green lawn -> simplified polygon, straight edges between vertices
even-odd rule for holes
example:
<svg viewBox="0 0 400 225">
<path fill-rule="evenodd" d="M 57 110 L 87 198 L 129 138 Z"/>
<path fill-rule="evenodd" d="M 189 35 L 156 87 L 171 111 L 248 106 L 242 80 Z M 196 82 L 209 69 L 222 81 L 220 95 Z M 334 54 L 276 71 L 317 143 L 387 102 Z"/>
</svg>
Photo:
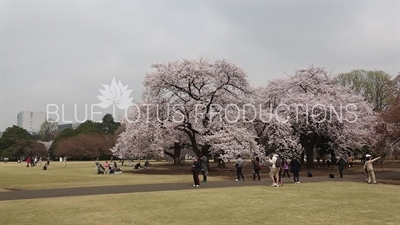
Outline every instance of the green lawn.
<svg viewBox="0 0 400 225">
<path fill-rule="evenodd" d="M 41 189 L 90 186 L 119 185 L 141 184 L 160 183 L 171 183 L 192 182 L 192 178 L 189 169 L 187 174 L 183 175 L 158 175 L 138 174 L 133 172 L 133 167 L 123 167 L 124 173 L 117 175 L 97 175 L 94 162 L 68 162 L 67 167 L 63 167 L 63 163 L 59 162 L 51 162 L 49 170 L 44 171 L 41 166 L 31 167 L 27 168 L 25 163 L 19 163 L 14 162 L 10 163 L 0 163 L 0 191 L 7 191 L 4 189 Z M 224 179 L 220 177 L 213 177 L 213 181 Z M 151 169 L 166 169 L 164 168 L 148 168 Z"/>
<path fill-rule="evenodd" d="M 2 224 L 27 224 L 31 225 L 40 224 L 116 224 L 120 225 L 129 224 L 149 224 L 153 225 L 178 224 L 200 224 L 204 225 L 225 224 L 364 224 L 399 224 L 400 218 L 400 187 L 391 185 L 368 185 L 363 183 L 341 182 L 322 182 L 320 183 L 288 184 L 282 187 L 274 188 L 267 186 L 262 186 L 227 188 L 216 189 L 196 188 L 192 190 L 145 193 L 119 194 L 108 195 L 44 199 L 7 201 L 1 203 L 0 218 L 2 218 Z"/>
</svg>

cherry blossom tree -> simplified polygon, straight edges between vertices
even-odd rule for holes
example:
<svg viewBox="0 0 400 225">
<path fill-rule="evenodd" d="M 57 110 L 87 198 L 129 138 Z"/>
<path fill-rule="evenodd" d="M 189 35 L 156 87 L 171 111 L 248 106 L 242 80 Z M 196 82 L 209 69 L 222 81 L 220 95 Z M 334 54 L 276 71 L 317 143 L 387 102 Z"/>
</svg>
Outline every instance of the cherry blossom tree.
<svg viewBox="0 0 400 225">
<path fill-rule="evenodd" d="M 302 152 L 306 153 L 308 166 L 312 167 L 314 148 L 321 142 L 327 143 L 336 155 L 346 158 L 351 150 L 365 145 L 372 129 L 375 118 L 371 105 L 361 96 L 348 87 L 341 86 L 332 79 L 324 68 L 312 66 L 308 68 L 297 70 L 295 74 L 287 78 L 271 80 L 265 87 L 251 88 L 248 83 L 246 73 L 236 65 L 225 60 L 219 60 L 212 63 L 201 59 L 197 61 L 185 60 L 153 65 L 155 71 L 147 74 L 144 83 L 143 104 L 122 123 L 126 130 L 120 134 L 116 145 L 112 150 L 113 154 L 120 157 L 142 156 L 150 154 L 161 155 L 165 154 L 174 158 L 175 164 L 182 148 L 188 148 L 198 156 L 223 153 L 222 158 L 231 158 L 239 154 L 244 156 L 263 155 L 266 147 L 274 147 L 281 156 L 287 158 L 299 157 Z"/>
<path fill-rule="evenodd" d="M 184 138 L 186 137 L 182 132 L 175 130 L 173 125 L 155 111 L 155 108 L 147 107 L 153 104 L 141 104 L 137 108 L 130 113 L 128 117 L 123 122 L 124 131 L 119 135 L 117 143 L 111 150 L 115 156 L 120 158 L 145 157 L 163 157 L 166 155 L 170 157 L 174 160 L 174 164 L 180 164 L 181 150 L 188 146 L 189 141 Z"/>
<path fill-rule="evenodd" d="M 365 99 L 347 87 L 341 86 L 335 83 L 324 68 L 311 66 L 305 69 L 298 69 L 294 75 L 284 79 L 277 79 L 270 82 L 262 93 L 263 99 L 266 99 L 265 105 L 272 110 L 275 115 L 275 121 L 287 123 L 292 129 L 292 135 L 298 135 L 298 138 L 293 136 L 293 140 L 299 140 L 301 145 L 305 152 L 307 159 L 307 167 L 313 167 L 314 149 L 318 142 L 323 138 L 329 141 L 335 154 L 340 156 L 346 159 L 352 148 L 359 148 L 365 144 L 375 119 L 373 114 L 372 107 Z M 280 140 L 284 136 L 276 137 L 276 134 L 274 140 Z"/>
<path fill-rule="evenodd" d="M 201 59 L 197 61 L 185 60 L 153 65 L 157 71 L 147 74 L 144 83 L 145 88 L 144 99 L 145 102 L 151 102 L 158 106 L 167 104 L 172 107 L 171 112 L 167 115 L 166 119 L 169 123 L 170 128 L 184 133 L 189 141 L 191 150 L 198 156 L 204 155 L 209 156 L 211 152 L 219 152 L 218 147 L 212 147 L 216 138 L 228 123 L 225 117 L 225 110 L 229 104 L 234 104 L 239 105 L 244 103 L 247 95 L 250 95 L 250 88 L 247 79 L 246 72 L 234 64 L 225 60 L 218 60 L 213 63 Z M 231 157 L 239 151 L 230 148 L 225 152 Z M 229 129 L 225 129 L 231 132 L 239 132 L 239 130 Z M 223 144 L 219 140 L 218 144 Z M 231 142 L 227 140 L 226 144 Z"/>
</svg>

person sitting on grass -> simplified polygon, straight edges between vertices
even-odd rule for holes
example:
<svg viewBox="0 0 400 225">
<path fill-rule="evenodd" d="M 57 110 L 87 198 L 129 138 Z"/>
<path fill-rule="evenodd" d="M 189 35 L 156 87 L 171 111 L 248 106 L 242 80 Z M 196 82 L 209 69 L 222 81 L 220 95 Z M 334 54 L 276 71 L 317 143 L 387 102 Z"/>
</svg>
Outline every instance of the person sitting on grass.
<svg viewBox="0 0 400 225">
<path fill-rule="evenodd" d="M 137 169 L 141 168 L 141 164 L 139 163 L 137 163 L 134 167 L 134 169 Z"/>
<path fill-rule="evenodd" d="M 100 163 L 96 163 L 97 170 L 97 174 L 105 174 L 106 172 L 105 173 L 105 169 Z"/>
<path fill-rule="evenodd" d="M 114 174 L 114 172 L 115 172 L 113 167 L 110 163 L 109 168 L 109 174 Z"/>
<path fill-rule="evenodd" d="M 114 161 L 114 170 L 117 171 L 122 171 L 122 169 L 118 167 L 117 163 L 118 162 Z"/>
<path fill-rule="evenodd" d="M 44 166 L 43 165 L 43 170 L 47 170 L 48 168 L 48 166 L 46 162 Z"/>
<path fill-rule="evenodd" d="M 149 167 L 150 164 L 148 160 L 146 160 L 144 166 L 145 170 L 148 166 Z"/>
</svg>

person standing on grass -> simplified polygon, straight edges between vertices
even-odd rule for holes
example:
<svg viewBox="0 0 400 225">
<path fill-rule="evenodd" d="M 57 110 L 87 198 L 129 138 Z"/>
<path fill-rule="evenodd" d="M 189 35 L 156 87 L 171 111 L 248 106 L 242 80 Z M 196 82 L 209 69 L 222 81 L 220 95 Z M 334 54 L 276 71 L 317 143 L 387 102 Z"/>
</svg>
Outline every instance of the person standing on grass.
<svg viewBox="0 0 400 225">
<path fill-rule="evenodd" d="M 336 161 L 338 169 L 340 178 L 343 178 L 343 171 L 345 167 L 346 163 L 346 161 L 342 158 L 340 156 L 336 156 L 337 162 Z"/>
<path fill-rule="evenodd" d="M 254 182 L 257 174 L 258 180 L 260 180 L 260 176 L 259 172 L 260 168 L 260 161 L 259 157 L 255 157 L 255 159 L 254 157 L 252 161 L 253 165 L 253 180 Z"/>
<path fill-rule="evenodd" d="M 298 158 L 293 158 L 290 163 L 290 170 L 293 174 L 293 177 L 294 183 L 300 183 L 299 178 L 299 173 L 301 170 L 301 166 L 300 162 L 296 159 Z"/>
<path fill-rule="evenodd" d="M 269 160 L 270 167 L 270 171 L 269 175 L 272 181 L 272 187 L 278 187 L 277 181 L 278 183 L 279 181 L 279 170 L 277 170 L 281 167 L 277 167 L 277 165 L 276 164 L 279 156 L 274 152 L 272 154 L 272 159 L 267 158 L 268 162 Z"/>
<path fill-rule="evenodd" d="M 201 182 L 207 182 L 208 169 L 208 165 L 207 158 L 206 156 L 203 156 L 201 161 L 201 165 L 202 169 L 201 171 L 203 176 L 203 181 Z"/>
<path fill-rule="evenodd" d="M 31 167 L 34 167 L 34 157 L 31 157 L 30 164 L 31 162 Z"/>
<path fill-rule="evenodd" d="M 29 167 L 30 161 L 31 160 L 29 156 L 28 156 L 26 160 L 27 166 L 25 167 Z"/>
<path fill-rule="evenodd" d="M 64 167 L 66 167 L 67 163 L 67 157 L 65 155 L 64 160 Z"/>
<path fill-rule="evenodd" d="M 240 153 L 237 157 L 237 161 L 235 165 L 237 173 L 237 179 L 234 181 L 238 181 L 240 180 L 240 176 L 243 180 L 244 182 L 245 178 L 242 172 L 242 169 L 244 160 L 242 159 Z"/>
<path fill-rule="evenodd" d="M 50 162 L 50 155 L 48 153 L 47 158 L 47 166 L 49 166 Z"/>
<path fill-rule="evenodd" d="M 289 179 L 290 177 L 289 170 L 289 166 L 287 161 L 285 160 L 284 159 L 283 168 L 283 173 L 282 177 L 285 177 L 285 173 L 288 177 Z"/>
<path fill-rule="evenodd" d="M 366 158 L 366 160 L 363 167 L 364 171 L 366 171 L 367 175 L 367 180 L 368 184 L 374 183 L 372 184 L 377 184 L 375 177 L 373 166 L 373 162 L 381 158 L 381 156 L 378 157 L 373 159 L 371 155 L 367 155 Z"/>
<path fill-rule="evenodd" d="M 199 175 L 200 172 L 202 167 L 201 168 L 201 164 L 198 160 L 197 157 L 194 157 L 193 160 L 192 171 L 194 183 L 193 187 L 194 185 L 194 187 L 198 187 L 200 186 Z"/>
</svg>

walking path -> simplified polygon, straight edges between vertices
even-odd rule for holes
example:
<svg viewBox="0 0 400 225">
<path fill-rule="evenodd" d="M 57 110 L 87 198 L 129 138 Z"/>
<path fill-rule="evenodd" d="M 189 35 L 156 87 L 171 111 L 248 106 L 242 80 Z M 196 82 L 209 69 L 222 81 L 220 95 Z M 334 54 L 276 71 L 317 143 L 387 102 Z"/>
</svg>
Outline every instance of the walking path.
<svg viewBox="0 0 400 225">
<path fill-rule="evenodd" d="M 75 196 L 96 195 L 112 194 L 131 193 L 167 191 L 194 189 L 191 183 L 166 183 L 162 184 L 150 184 L 132 185 L 110 186 L 81 187 L 71 188 L 53 189 L 31 190 L 12 191 L 6 192 L 0 192 L 0 201 L 15 200 L 44 198 L 65 197 Z M 221 188 L 232 187 L 255 186 L 269 186 L 271 183 L 270 179 L 266 179 L 259 181 L 255 181 L 249 180 L 236 182 L 234 181 L 223 181 L 202 183 L 201 188 Z M 363 175 L 348 175 L 343 178 L 337 178 L 331 179 L 327 177 L 300 177 L 300 181 L 304 183 L 317 182 L 332 182 L 349 181 L 364 182 L 364 179 Z M 400 171 L 397 171 L 381 173 L 377 175 L 377 179 L 400 179 Z M 292 185 L 292 178 L 283 178 L 285 185 Z"/>
</svg>

